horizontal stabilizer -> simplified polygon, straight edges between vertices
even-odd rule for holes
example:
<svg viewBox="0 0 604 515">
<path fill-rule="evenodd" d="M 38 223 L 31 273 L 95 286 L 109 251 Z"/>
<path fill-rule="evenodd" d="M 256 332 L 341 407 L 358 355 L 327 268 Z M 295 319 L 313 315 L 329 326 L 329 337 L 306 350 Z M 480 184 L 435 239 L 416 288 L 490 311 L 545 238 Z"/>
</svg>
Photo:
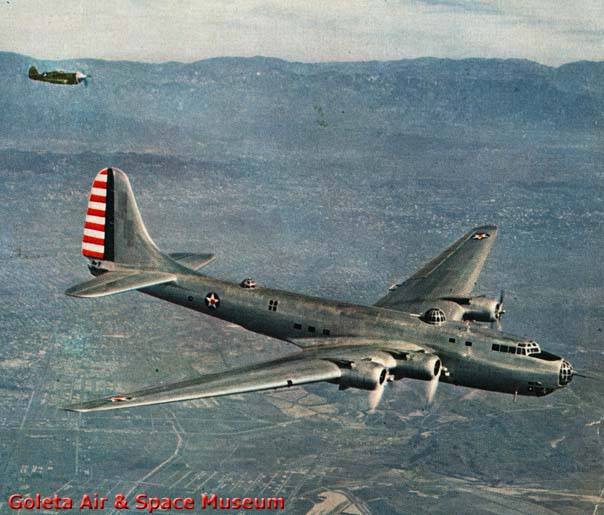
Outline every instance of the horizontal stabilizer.
<svg viewBox="0 0 604 515">
<path fill-rule="evenodd" d="M 170 282 L 176 279 L 176 275 L 168 273 L 151 271 L 144 272 L 107 272 L 93 279 L 69 288 L 65 293 L 68 295 L 76 297 L 98 297 L 135 290 Z"/>
<path fill-rule="evenodd" d="M 176 261 L 181 265 L 188 268 L 193 270 L 197 270 L 211 263 L 215 259 L 215 255 L 211 254 L 183 253 L 172 253 L 168 255 L 172 259 Z"/>
</svg>

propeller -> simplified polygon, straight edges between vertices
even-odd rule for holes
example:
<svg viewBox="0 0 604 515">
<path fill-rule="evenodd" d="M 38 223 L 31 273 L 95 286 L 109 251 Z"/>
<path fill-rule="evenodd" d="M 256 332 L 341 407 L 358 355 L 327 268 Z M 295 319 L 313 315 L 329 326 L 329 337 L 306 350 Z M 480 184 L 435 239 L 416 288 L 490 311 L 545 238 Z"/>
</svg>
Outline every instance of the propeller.
<svg viewBox="0 0 604 515">
<path fill-rule="evenodd" d="M 604 381 L 604 377 L 591 375 L 577 372 L 573 370 L 572 377 L 577 377 L 594 380 L 599 381 Z"/>
<path fill-rule="evenodd" d="M 499 300 L 495 308 L 495 317 L 498 321 L 504 313 L 505 315 L 504 302 L 504 297 L 505 293 L 503 289 L 501 289 Z"/>
<path fill-rule="evenodd" d="M 440 366 L 438 372 L 434 377 L 434 378 L 427 382 L 426 393 L 427 406 L 431 405 L 435 397 L 439 382 L 440 376 L 443 368 L 444 367 Z"/>
<path fill-rule="evenodd" d="M 375 389 L 369 392 L 368 400 L 369 412 L 371 414 L 375 413 L 378 406 L 382 399 L 386 383 L 392 383 L 394 379 L 394 376 L 389 374 L 386 379 L 383 383 L 378 385 Z"/>
<path fill-rule="evenodd" d="M 78 71 L 75 75 L 78 82 L 79 83 L 84 83 L 84 87 L 88 87 L 88 82 L 92 77 L 91 75 L 87 75 L 83 73 Z"/>
<path fill-rule="evenodd" d="M 504 297 L 505 293 L 502 288 L 499 299 L 495 307 L 494 313 L 495 321 L 491 323 L 491 328 L 496 329 L 500 331 L 502 330 L 501 317 L 506 312 L 504 308 Z"/>
</svg>

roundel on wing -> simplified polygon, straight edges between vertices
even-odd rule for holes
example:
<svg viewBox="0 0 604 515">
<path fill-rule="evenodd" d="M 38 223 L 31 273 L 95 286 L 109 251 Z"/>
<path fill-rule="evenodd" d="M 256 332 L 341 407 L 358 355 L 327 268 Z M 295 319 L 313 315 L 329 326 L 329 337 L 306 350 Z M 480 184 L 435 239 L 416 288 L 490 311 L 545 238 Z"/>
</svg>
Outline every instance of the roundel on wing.
<svg viewBox="0 0 604 515">
<path fill-rule="evenodd" d="M 206 295 L 205 300 L 206 306 L 210 309 L 216 309 L 218 308 L 220 303 L 220 299 L 218 295 L 213 292 L 211 292 Z"/>
</svg>

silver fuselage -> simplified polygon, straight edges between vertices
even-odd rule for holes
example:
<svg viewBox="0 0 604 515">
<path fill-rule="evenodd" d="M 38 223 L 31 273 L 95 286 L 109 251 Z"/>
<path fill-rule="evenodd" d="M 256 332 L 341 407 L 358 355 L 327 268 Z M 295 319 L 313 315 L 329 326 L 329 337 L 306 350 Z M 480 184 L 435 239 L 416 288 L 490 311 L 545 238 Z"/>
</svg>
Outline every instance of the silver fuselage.
<svg viewBox="0 0 604 515">
<path fill-rule="evenodd" d="M 440 376 L 440 381 L 474 388 L 523 395 L 542 396 L 566 385 L 569 381 L 562 378 L 561 369 L 566 362 L 561 358 L 546 352 L 529 355 L 511 353 L 510 349 L 528 340 L 483 327 L 456 322 L 431 325 L 410 314 L 388 309 L 351 304 L 262 287 L 244 288 L 238 284 L 217 279 L 182 269 L 175 283 L 140 290 L 148 294 L 241 326 L 251 331 L 295 343 L 309 351 L 321 353 L 320 342 L 331 343 L 325 354 L 335 353 L 334 346 L 343 341 L 347 347 L 353 346 L 354 336 L 365 342 L 375 340 L 376 351 L 386 350 L 409 349 L 410 345 L 431 349 L 442 361 L 445 373 Z M 217 307 L 208 306 L 205 298 L 212 294 L 219 300 Z M 504 346 L 509 350 L 504 352 L 493 349 Z"/>
</svg>

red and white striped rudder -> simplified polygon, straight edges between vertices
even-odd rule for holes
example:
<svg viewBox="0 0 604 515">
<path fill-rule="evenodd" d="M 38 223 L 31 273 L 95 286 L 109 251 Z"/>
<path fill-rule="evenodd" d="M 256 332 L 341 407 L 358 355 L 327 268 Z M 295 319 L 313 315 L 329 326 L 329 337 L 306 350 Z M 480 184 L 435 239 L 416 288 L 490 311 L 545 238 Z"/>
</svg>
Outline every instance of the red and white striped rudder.
<svg viewBox="0 0 604 515">
<path fill-rule="evenodd" d="M 108 179 L 111 170 L 106 168 L 100 171 L 95 178 L 91 190 L 89 197 L 82 242 L 82 253 L 85 257 L 101 259 L 106 259 L 106 245 L 107 207 Z"/>
</svg>

